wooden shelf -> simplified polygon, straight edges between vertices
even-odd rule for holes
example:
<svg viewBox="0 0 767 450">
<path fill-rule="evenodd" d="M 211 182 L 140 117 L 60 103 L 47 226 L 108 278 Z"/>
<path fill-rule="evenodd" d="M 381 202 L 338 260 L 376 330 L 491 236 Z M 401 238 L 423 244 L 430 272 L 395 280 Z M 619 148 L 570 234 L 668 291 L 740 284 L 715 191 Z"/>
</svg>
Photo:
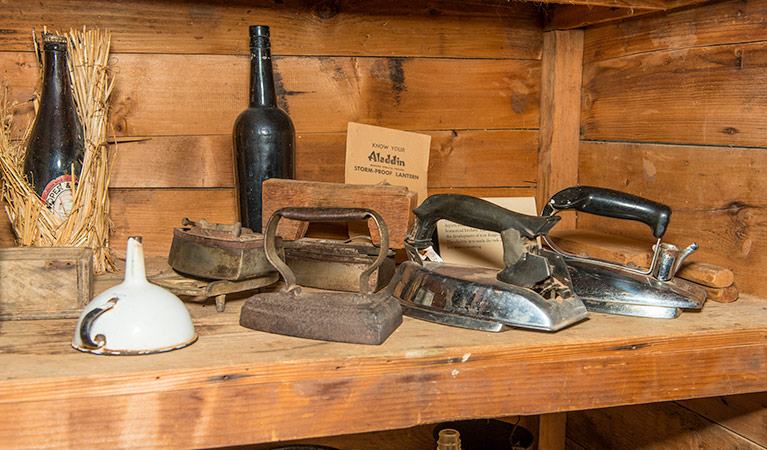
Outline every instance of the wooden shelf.
<svg viewBox="0 0 767 450">
<path fill-rule="evenodd" d="M 656 320 L 594 314 L 588 320 L 555 334 L 512 329 L 498 334 L 444 327 L 406 317 L 400 328 L 381 346 L 329 343 L 267 334 L 246 329 L 237 325 L 241 300 L 228 301 L 226 311 L 218 314 L 212 305 L 189 304 L 200 338 L 192 347 L 164 354 L 130 357 L 98 356 L 80 353 L 69 347 L 76 320 L 0 321 L 0 442 L 9 447 L 213 447 L 392 429 L 453 419 L 538 414 L 767 390 L 767 301 L 747 296 L 732 304 L 708 303 L 701 313 L 685 313 L 676 320 Z"/>
</svg>

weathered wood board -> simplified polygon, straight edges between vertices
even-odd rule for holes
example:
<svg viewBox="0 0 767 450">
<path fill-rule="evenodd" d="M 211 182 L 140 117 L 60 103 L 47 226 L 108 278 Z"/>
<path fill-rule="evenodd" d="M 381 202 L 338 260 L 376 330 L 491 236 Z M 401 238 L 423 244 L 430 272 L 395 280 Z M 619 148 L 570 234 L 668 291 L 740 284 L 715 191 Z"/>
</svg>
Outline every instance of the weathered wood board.
<svg viewBox="0 0 767 450">
<path fill-rule="evenodd" d="M 753 394 L 716 397 L 687 400 L 678 402 L 682 406 L 691 410 L 750 440 L 762 446 L 767 448 L 767 403 L 767 392 Z"/>
<path fill-rule="evenodd" d="M 78 318 L 84 306 L 92 299 L 93 256 L 91 248 L 65 247 L 26 247 L 24 248 L 0 248 L 0 320 L 52 319 L 57 318 Z"/>
<path fill-rule="evenodd" d="M 290 115 L 299 133 L 345 131 L 349 121 L 409 130 L 508 128 L 538 128 L 540 64 L 539 60 L 317 57 L 275 56 L 273 62 L 278 84 L 279 103 Z M 141 136 L 230 134 L 235 118 L 248 104 L 249 61 L 248 56 L 152 54 L 115 54 L 119 73 L 113 95 L 110 122 L 118 136 Z M 38 75 L 33 53 L 11 53 L 0 59 L 0 77 L 8 78 L 12 88 L 12 98 L 22 101 L 30 98 Z"/>
<path fill-rule="evenodd" d="M 636 54 L 666 50 L 760 41 L 764 40 L 764 23 L 767 7 L 763 1 L 752 1 L 729 0 L 709 3 L 696 8 L 684 8 L 664 14 L 656 14 L 631 20 L 622 21 L 619 26 L 612 23 L 587 28 L 585 33 L 584 54 L 584 61 L 587 65 L 592 63 Z M 612 12 L 619 15 L 621 10 Z"/>
<path fill-rule="evenodd" d="M 417 131 L 432 136 L 430 152 L 428 184 L 430 188 L 465 187 L 500 187 L 535 188 L 537 180 L 536 167 L 538 131 L 534 130 L 487 130 Z M 115 158 L 110 188 L 234 188 L 234 178 L 231 134 L 215 135 L 154 136 L 118 144 L 115 150 Z M 296 140 L 296 180 L 343 183 L 347 134 L 339 133 L 298 133 Z"/>
<path fill-rule="evenodd" d="M 546 32 L 544 36 L 544 56 L 542 64 L 541 100 L 538 167 L 538 178 L 539 182 L 536 197 L 537 206 L 540 211 L 552 195 L 564 188 L 577 184 L 578 176 L 578 139 L 580 127 L 579 112 L 580 96 L 583 38 L 583 32 L 579 30 Z M 558 229 L 570 229 L 575 227 L 574 218 L 567 217 L 560 221 Z"/>
<path fill-rule="evenodd" d="M 709 448 L 714 449 L 735 448 L 747 450 L 761 450 L 765 448 L 725 428 L 714 425 L 708 420 L 674 403 L 661 403 L 650 405 L 642 405 L 568 413 L 567 436 L 587 449 L 630 449 L 665 450 L 685 450 L 693 448 Z"/>
<path fill-rule="evenodd" d="M 672 216 L 665 240 L 685 247 L 695 241 L 700 247 L 695 256 L 695 260 L 729 268 L 735 273 L 742 292 L 761 292 L 767 285 L 761 270 L 767 262 L 764 244 L 765 226 L 765 200 L 761 194 L 767 190 L 767 183 L 762 168 L 767 166 L 767 155 L 762 149 L 593 142 L 585 142 L 581 145 L 579 161 L 581 184 L 613 188 L 665 203 L 672 208 Z M 649 228 L 638 222 L 609 219 L 587 214 L 578 214 L 578 227 L 643 240 L 652 239 Z"/>
<path fill-rule="evenodd" d="M 197 221 L 203 218 L 212 223 L 232 224 L 237 220 L 236 197 L 233 189 L 159 189 L 157 190 L 110 190 L 111 214 L 113 225 L 110 235 L 110 244 L 114 255 L 124 257 L 125 243 L 130 236 L 139 235 L 143 236 L 143 246 L 146 254 L 159 254 L 168 255 L 173 236 L 173 228 L 181 226 L 184 217 Z"/>
<path fill-rule="evenodd" d="M 414 220 L 413 210 L 418 204 L 417 193 L 403 186 L 364 185 L 333 183 L 313 182 L 294 180 L 270 179 L 263 182 L 262 227 L 264 231 L 271 216 L 279 209 L 285 207 L 321 207 L 364 208 L 372 210 L 379 214 L 388 228 L 389 248 L 399 249 L 404 247 L 404 241 Z M 293 240 L 300 239 L 306 233 L 309 223 L 287 219 L 281 219 L 276 233 L 284 239 Z M 380 244 L 380 234 L 374 222 L 368 219 L 368 231 L 375 245 Z"/>
<path fill-rule="evenodd" d="M 766 348 L 763 301 L 746 297 L 733 304 L 708 303 L 699 314 L 686 314 L 672 321 L 593 314 L 589 320 L 554 334 L 520 330 L 492 333 L 446 327 L 406 317 L 403 323 L 381 347 L 321 342 L 256 332 L 238 326 L 239 309 L 234 303 L 223 312 L 188 303 L 200 339 L 183 350 L 137 358 L 102 357 L 76 352 L 69 345 L 75 320 L 58 320 L 0 323 L 3 334 L 0 346 L 0 412 L 0 441 L 9 446 L 45 447 L 78 446 L 82 447 L 173 446 L 204 448 L 402 428 L 451 419 L 527 415 L 707 396 L 763 391 L 767 386 L 767 365 L 762 356 Z M 93 427 L 109 422 L 111 434 L 93 434 Z"/>
<path fill-rule="evenodd" d="M 0 18 L 4 30 L 0 51 L 30 51 L 32 27 L 64 31 L 85 26 L 112 30 L 114 52 L 186 54 L 249 54 L 248 25 L 269 24 L 274 55 L 446 57 L 456 57 L 540 59 L 540 30 L 537 5 L 503 0 L 441 1 L 436 3 L 424 0 L 382 2 L 374 0 L 346 2 L 307 2 L 300 0 L 282 0 L 278 2 L 256 2 L 243 0 L 193 3 L 141 0 L 126 2 L 90 0 L 87 8 L 73 8 L 70 2 L 50 0 L 33 3 L 23 0 L 10 0 L 3 3 Z"/>
<path fill-rule="evenodd" d="M 675 49 L 645 53 L 586 64 L 583 69 L 583 79 L 581 133 L 582 138 L 590 140 L 632 141 L 727 146 L 763 146 L 767 135 L 767 124 L 760 118 L 767 115 L 767 104 L 762 86 L 767 82 L 767 41 L 749 43 Z"/>
</svg>

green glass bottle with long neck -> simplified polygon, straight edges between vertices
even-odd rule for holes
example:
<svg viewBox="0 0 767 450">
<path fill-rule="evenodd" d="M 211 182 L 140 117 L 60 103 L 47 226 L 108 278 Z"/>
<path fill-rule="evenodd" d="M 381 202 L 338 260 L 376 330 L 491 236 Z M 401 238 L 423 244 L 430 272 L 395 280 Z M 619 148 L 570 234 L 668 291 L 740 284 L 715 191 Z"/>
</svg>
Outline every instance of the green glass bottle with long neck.
<svg viewBox="0 0 767 450">
<path fill-rule="evenodd" d="M 50 34 L 43 34 L 43 79 L 39 106 L 27 145 L 24 163 L 24 172 L 27 178 L 46 206 L 63 220 L 71 210 L 76 177 L 80 174 L 84 152 L 83 130 L 76 110 L 72 92 L 72 86 L 67 65 L 67 40 L 63 37 Z"/>
<path fill-rule="evenodd" d="M 272 64 L 269 26 L 250 26 L 251 69 L 250 92 L 250 106 L 239 115 L 234 123 L 233 136 L 239 210 L 242 225 L 256 232 L 262 232 L 262 183 L 269 178 L 294 178 L 294 168 L 295 129 L 291 119 L 287 113 L 278 107 Z"/>
</svg>

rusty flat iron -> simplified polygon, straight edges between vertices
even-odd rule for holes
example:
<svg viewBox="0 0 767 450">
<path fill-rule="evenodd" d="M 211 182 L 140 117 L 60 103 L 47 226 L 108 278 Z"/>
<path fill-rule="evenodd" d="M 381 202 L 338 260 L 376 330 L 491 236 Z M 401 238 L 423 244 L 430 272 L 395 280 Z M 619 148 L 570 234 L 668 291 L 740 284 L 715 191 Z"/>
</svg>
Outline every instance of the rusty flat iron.
<svg viewBox="0 0 767 450">
<path fill-rule="evenodd" d="M 421 319 L 453 326 L 489 331 L 500 331 L 507 327 L 515 327 L 551 331 L 559 330 L 586 318 L 588 314 L 582 302 L 574 293 L 566 265 L 560 256 L 542 248 L 537 240 L 559 221 L 559 217 L 544 218 L 519 214 L 478 198 L 455 194 L 438 194 L 428 197 L 414 212 L 416 220 L 405 244 L 409 260 L 401 264 L 386 291 L 400 300 L 405 314 Z M 432 246 L 431 238 L 438 220 L 446 219 L 464 225 L 500 233 L 503 244 L 505 267 L 502 271 L 425 261 L 419 252 Z"/>
<path fill-rule="evenodd" d="M 281 208 L 271 216 L 267 224 L 265 236 L 266 257 L 282 276 L 285 282 L 285 289 L 279 292 L 256 294 L 245 301 L 240 314 L 240 325 L 251 329 L 290 336 L 330 341 L 377 345 L 383 343 L 387 338 L 402 322 L 402 310 L 396 299 L 384 293 L 373 293 L 374 289 L 369 282 L 370 275 L 380 267 L 388 257 L 388 231 L 382 218 L 372 210 L 355 208 L 294 208 Z M 324 291 L 303 292 L 301 286 L 297 286 L 295 274 L 278 255 L 275 245 L 275 235 L 278 223 L 282 217 L 294 220 L 331 222 L 365 220 L 371 217 L 377 226 L 381 239 L 379 253 L 375 261 L 359 275 L 359 282 L 359 293 Z"/>
<path fill-rule="evenodd" d="M 232 225 L 211 223 L 203 219 L 196 223 L 184 217 L 181 228 L 175 228 L 168 260 L 169 265 L 180 273 L 203 279 L 237 281 L 257 277 L 263 277 L 276 271 L 268 261 L 264 252 L 263 235 L 244 227 L 238 222 Z M 282 253 L 282 242 L 278 239 L 276 245 Z"/>
<path fill-rule="evenodd" d="M 370 236 L 360 236 L 360 237 L 343 241 L 339 240 L 304 237 L 296 240 L 283 240 L 286 263 L 294 273 L 297 285 L 322 289 L 350 292 L 360 292 L 360 277 L 377 259 L 380 252 L 385 249 L 386 259 L 368 276 L 368 282 L 373 293 L 387 286 L 395 270 L 394 252 L 388 248 L 383 248 L 374 245 Z M 315 211 L 327 209 L 318 207 Z"/>
<path fill-rule="evenodd" d="M 576 186 L 561 190 L 552 196 L 541 212 L 543 217 L 555 217 L 560 211 L 572 209 L 580 212 L 615 218 L 642 222 L 650 227 L 653 235 L 657 240 L 650 266 L 646 268 L 632 267 L 608 261 L 571 254 L 560 249 L 547 238 L 546 243 L 556 252 L 565 257 L 575 290 L 590 311 L 613 314 L 655 318 L 676 318 L 685 310 L 698 310 L 702 308 L 707 296 L 706 289 L 674 276 L 684 260 L 699 247 L 694 243 L 683 250 L 662 240 L 671 218 L 671 209 L 666 205 L 633 195 L 609 189 L 587 186 Z"/>
</svg>

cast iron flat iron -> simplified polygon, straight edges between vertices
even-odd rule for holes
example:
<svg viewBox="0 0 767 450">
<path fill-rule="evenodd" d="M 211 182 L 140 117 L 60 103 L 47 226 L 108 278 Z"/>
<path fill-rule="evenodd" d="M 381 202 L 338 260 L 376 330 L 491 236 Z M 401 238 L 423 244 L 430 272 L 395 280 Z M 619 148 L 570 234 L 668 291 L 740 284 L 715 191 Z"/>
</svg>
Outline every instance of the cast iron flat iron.
<svg viewBox="0 0 767 450">
<path fill-rule="evenodd" d="M 173 239 L 168 258 L 169 265 L 176 271 L 194 277 L 213 280 L 239 281 L 273 274 L 276 280 L 275 270 L 265 257 L 263 235 L 242 226 L 239 221 L 231 225 L 207 222 L 204 218 L 196 223 L 184 217 L 182 227 L 174 229 Z M 282 251 L 282 243 L 279 239 L 276 246 Z"/>
<path fill-rule="evenodd" d="M 574 293 L 566 265 L 559 255 L 541 248 L 537 238 L 548 232 L 560 219 L 556 216 L 544 218 L 519 214 L 478 198 L 456 194 L 439 194 L 428 197 L 414 212 L 416 221 L 405 241 L 405 246 L 409 260 L 400 265 L 387 289 L 388 293 L 399 299 L 405 314 L 421 319 L 448 325 L 487 331 L 501 331 L 506 326 L 551 331 L 562 329 L 587 317 L 588 313 L 582 302 Z M 480 229 L 500 233 L 503 244 L 505 268 L 500 271 L 423 260 L 419 251 L 432 247 L 431 237 L 438 221 L 443 219 Z"/>
<path fill-rule="evenodd" d="M 674 318 L 679 316 L 683 309 L 698 310 L 702 308 L 707 296 L 705 289 L 685 280 L 673 277 L 685 258 L 699 247 L 694 243 L 682 250 L 672 244 L 661 242 L 670 221 L 671 210 L 668 206 L 640 197 L 614 190 L 587 186 L 577 186 L 564 189 L 554 194 L 542 210 L 542 217 L 555 217 L 559 211 L 571 209 L 586 213 L 621 219 L 635 220 L 649 225 L 657 241 L 653 248 L 654 252 L 649 268 L 630 267 L 608 261 L 571 254 L 560 249 L 544 236 L 547 244 L 556 252 L 565 258 L 576 294 L 581 298 L 588 310 L 605 313 L 656 318 Z"/>
<path fill-rule="evenodd" d="M 372 210 L 356 208 L 323 208 L 294 207 L 277 210 L 270 218 L 267 224 L 264 244 L 267 258 L 285 280 L 285 289 L 280 292 L 256 294 L 245 301 L 240 314 L 240 325 L 257 330 L 298 337 L 330 341 L 378 345 L 382 343 L 402 323 L 402 311 L 397 299 L 383 293 L 376 294 L 369 281 L 371 274 L 379 268 L 388 257 L 389 246 L 388 231 L 384 220 Z M 372 218 L 378 228 L 381 237 L 378 257 L 359 277 L 359 293 L 326 291 L 302 292 L 301 287 L 296 285 L 296 275 L 279 256 L 275 243 L 275 236 L 278 223 L 281 217 L 303 221 L 334 222 L 363 221 Z"/>
</svg>

